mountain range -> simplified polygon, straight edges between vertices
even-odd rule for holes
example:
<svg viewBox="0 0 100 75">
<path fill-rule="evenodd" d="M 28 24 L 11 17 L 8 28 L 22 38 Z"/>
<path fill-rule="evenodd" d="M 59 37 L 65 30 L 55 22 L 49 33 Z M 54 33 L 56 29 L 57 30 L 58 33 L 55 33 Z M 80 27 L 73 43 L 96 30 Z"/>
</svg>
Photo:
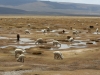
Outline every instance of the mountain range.
<svg viewBox="0 0 100 75">
<path fill-rule="evenodd" d="M 99 16 L 100 14 L 100 5 L 88 4 L 75 3 L 63 2 L 54 2 L 48 1 L 32 0 L 0 0 L 0 14 L 25 14 L 40 15 L 73 15 L 71 16 L 75 15 L 79 16 L 77 15 L 88 16 L 86 15 L 91 16 Z"/>
</svg>

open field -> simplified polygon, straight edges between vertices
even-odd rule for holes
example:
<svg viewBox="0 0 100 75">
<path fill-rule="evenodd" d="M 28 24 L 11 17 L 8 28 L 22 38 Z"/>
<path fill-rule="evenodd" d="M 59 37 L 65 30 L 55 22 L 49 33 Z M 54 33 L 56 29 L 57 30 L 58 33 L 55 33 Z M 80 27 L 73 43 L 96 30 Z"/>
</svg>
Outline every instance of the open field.
<svg viewBox="0 0 100 75">
<path fill-rule="evenodd" d="M 100 29 L 99 31 L 97 35 L 96 30 L 96 28 L 100 28 L 100 18 L 98 17 L 79 17 L 53 16 L 12 16 L 8 15 L 10 16 L 0 16 L 0 75 L 45 75 L 49 74 L 47 75 L 100 75 Z M 19 62 L 16 61 L 14 50 L 17 48 L 22 48 L 26 50 L 25 56 L 25 63 Z M 53 51 L 61 51 L 64 57 L 63 60 L 58 60 L 54 59 Z M 61 48 L 55 48 L 52 44 L 52 39 L 58 40 L 61 44 Z M 43 38 L 43 39 L 48 42 L 41 45 L 35 45 L 35 41 L 39 38 Z M 71 36 L 75 38 L 75 41 L 73 42 L 69 42 L 66 40 L 68 36 Z M 82 32 L 77 35 L 73 35 L 72 33 L 73 29 L 77 29 L 77 30 Z M 20 33 L 20 42 L 16 42 L 16 34 L 19 33 Z M 46 27 L 50 27 L 50 32 L 45 33 L 44 34 L 42 30 L 48 28 Z M 30 34 L 25 34 L 25 30 L 29 30 L 30 32 Z M 89 32 L 88 28 L 92 26 L 92 27 Z M 65 33 L 61 33 L 62 30 L 65 30 Z M 71 28 L 72 26 L 72 30 Z"/>
</svg>

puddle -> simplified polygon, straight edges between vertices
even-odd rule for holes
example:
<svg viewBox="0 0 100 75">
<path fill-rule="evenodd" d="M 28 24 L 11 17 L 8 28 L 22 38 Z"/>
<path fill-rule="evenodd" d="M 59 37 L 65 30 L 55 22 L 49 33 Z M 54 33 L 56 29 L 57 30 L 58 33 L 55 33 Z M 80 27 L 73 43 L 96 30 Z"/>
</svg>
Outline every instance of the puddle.
<svg viewBox="0 0 100 75">
<path fill-rule="evenodd" d="M 18 48 L 27 49 L 32 47 L 36 47 L 36 45 L 30 45 L 28 46 L 15 46 Z"/>
<path fill-rule="evenodd" d="M 53 31 L 49 31 L 52 32 L 56 32 L 56 30 L 51 30 Z"/>
<path fill-rule="evenodd" d="M 60 31 L 63 31 L 63 29 L 53 30 L 49 32 L 55 33 L 54 32 L 60 32 Z M 44 32 L 44 29 L 40 30 L 40 31 L 36 31 L 36 32 Z M 68 31 L 65 31 L 65 33 L 69 33 Z M 65 30 L 65 29 L 64 29 Z"/>
<path fill-rule="evenodd" d="M 45 29 L 43 29 L 39 31 L 35 31 L 38 32 L 42 32 L 43 34 L 44 30 Z"/>
<path fill-rule="evenodd" d="M 97 34 L 97 33 L 97 32 L 92 33 L 95 34 Z M 100 33 L 99 31 L 98 34 L 99 34 L 100 34 Z"/>
<path fill-rule="evenodd" d="M 42 32 L 43 34 L 44 30 L 45 29 L 43 29 L 39 31 L 35 31 L 38 32 Z M 52 32 L 56 32 L 58 30 L 51 30 L 53 31 L 49 31 Z"/>
<path fill-rule="evenodd" d="M 26 46 L 27 45 L 23 46 L 19 45 L 21 46 L 15 45 L 9 45 L 5 46 L 1 46 L 0 48 L 5 48 L 11 46 L 18 48 L 27 49 L 32 47 L 36 47 L 36 45 L 28 45 Z"/>
<path fill-rule="evenodd" d="M 61 47 L 58 46 L 58 47 L 51 48 L 50 50 L 55 50 L 62 49 L 66 49 L 71 48 L 66 44 L 61 44 Z"/>
<path fill-rule="evenodd" d="M 76 48 L 86 48 L 87 46 L 88 41 L 89 42 L 94 44 L 92 45 L 94 45 L 98 44 L 94 41 L 84 40 L 73 40 L 75 41 L 71 44 L 69 45 L 68 46 L 66 42 L 66 44 L 61 44 L 61 47 L 55 47 L 57 48 L 54 47 L 49 50 L 57 50 L 60 49 L 58 50 L 63 49 Z M 27 49 L 32 47 L 36 47 L 37 45 L 36 46 L 34 40 L 32 40 L 29 38 L 21 38 L 19 42 L 19 43 L 15 41 L 13 42 L 15 43 L 11 43 L 7 45 L 3 46 L 0 47 L 1 48 L 5 48 L 11 46 L 18 48 Z M 6 37 L 0 37 L 1 39 L 5 39 L 3 38 L 8 39 L 7 37 Z M 59 35 L 55 33 L 56 36 L 60 36 Z M 14 39 L 16 38 L 12 38 L 10 39 Z M 51 40 L 53 39 L 49 39 L 49 41 Z M 76 37 L 79 38 L 81 37 Z M 53 42 L 48 42 L 51 43 Z"/>
<path fill-rule="evenodd" d="M 11 39 L 7 37 L 4 37 L 0 36 L 0 39 Z"/>
<path fill-rule="evenodd" d="M 86 48 L 86 46 L 87 48 L 86 43 L 81 44 L 83 43 L 76 43 L 69 45 L 65 44 L 61 44 L 61 47 L 58 46 L 58 47 L 51 48 L 50 50 L 57 50 L 60 49 L 58 50 L 63 49 L 76 48 Z"/>
<path fill-rule="evenodd" d="M 74 40 L 74 42 L 73 43 L 69 45 L 65 44 L 61 44 L 61 47 L 58 46 L 58 47 L 51 48 L 50 50 L 57 50 L 60 49 L 58 50 L 63 49 L 76 48 L 86 48 L 87 46 L 86 42 L 87 44 L 88 41 L 87 40 L 83 41 L 85 40 Z M 89 41 L 92 42 L 94 46 L 95 45 L 98 44 L 94 41 Z M 51 41 L 51 43 L 52 43 L 52 42 Z"/>
<path fill-rule="evenodd" d="M 34 40 L 30 40 L 30 38 L 20 38 L 20 39 L 19 43 L 22 44 L 34 42 Z M 18 41 L 17 43 L 16 40 L 16 38 L 12 38 L 4 37 L 0 37 L 0 39 L 5 39 L 12 40 L 10 39 L 15 40 L 15 41 L 12 42 L 15 42 L 17 45 Z"/>
<path fill-rule="evenodd" d="M 5 37 L 1 36 L 0 35 L 0 39 L 17 39 L 15 38 Z"/>
<path fill-rule="evenodd" d="M 31 42 L 35 40 L 30 40 L 30 38 L 21 38 L 20 40 L 24 42 Z"/>
<path fill-rule="evenodd" d="M 53 31 L 49 31 L 52 32 L 59 32 L 63 30 L 51 30 Z M 65 31 L 65 33 L 70 33 L 67 31 Z"/>
<path fill-rule="evenodd" d="M 65 32 L 66 34 L 70 32 Z"/>
<path fill-rule="evenodd" d="M 70 47 L 75 48 L 86 48 L 87 46 L 88 41 L 89 42 L 93 43 L 93 45 L 94 45 L 98 44 L 94 41 L 91 41 L 85 40 L 86 41 L 82 40 L 74 40 L 74 43 L 71 44 Z"/>
<path fill-rule="evenodd" d="M 70 48 L 86 48 L 88 46 L 81 45 L 77 46 L 79 45 L 70 45 Z"/>
<path fill-rule="evenodd" d="M 58 49 L 66 49 L 70 47 L 66 44 L 61 44 L 61 47 Z"/>
<path fill-rule="evenodd" d="M 51 30 L 53 31 L 49 31 L 52 32 L 59 32 L 64 30 Z M 69 31 L 65 31 L 66 34 L 70 32 Z"/>
<path fill-rule="evenodd" d="M 83 40 L 74 40 L 74 43 L 78 45 L 79 44 L 86 45 L 87 42 L 92 42 L 90 43 L 96 44 L 96 42 L 95 41 Z"/>
<path fill-rule="evenodd" d="M 34 40 L 30 40 L 30 38 L 21 38 L 19 42 L 19 44 L 24 44 L 28 43 L 28 44 L 34 42 Z M 34 44 L 35 43 L 33 43 L 33 44 Z"/>
<path fill-rule="evenodd" d="M 1 36 L 0 35 L 0 39 L 17 39 L 15 38 L 5 37 Z"/>
<path fill-rule="evenodd" d="M 34 40 L 30 40 L 30 38 L 21 38 L 19 42 L 14 41 L 14 43 L 12 43 L 9 45 L 5 46 L 1 46 L 0 48 L 5 48 L 11 46 L 18 48 L 27 49 L 27 48 L 36 47 L 35 42 L 34 44 Z M 15 39 L 14 37 L 13 39 Z M 6 38 L 7 38 L 7 37 L 6 36 Z"/>
</svg>

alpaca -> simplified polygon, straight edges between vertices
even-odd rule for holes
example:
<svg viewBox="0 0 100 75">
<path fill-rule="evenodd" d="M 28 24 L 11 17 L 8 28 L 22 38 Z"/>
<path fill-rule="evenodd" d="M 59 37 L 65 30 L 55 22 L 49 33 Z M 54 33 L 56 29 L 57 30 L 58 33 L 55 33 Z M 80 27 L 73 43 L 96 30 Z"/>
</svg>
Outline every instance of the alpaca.
<svg viewBox="0 0 100 75">
<path fill-rule="evenodd" d="M 19 53 L 20 54 L 21 54 L 25 52 L 25 50 L 21 49 L 15 49 L 15 59 Z"/>
<path fill-rule="evenodd" d="M 22 54 L 18 56 L 17 61 L 20 62 L 24 62 L 25 55 L 23 54 Z"/>
<path fill-rule="evenodd" d="M 63 59 L 63 56 L 61 52 L 59 51 L 55 51 L 53 52 L 54 54 L 54 59 Z"/>
<path fill-rule="evenodd" d="M 60 45 L 61 48 L 61 43 L 59 41 L 53 40 L 53 46 L 56 46 L 57 48 L 57 45 Z"/>
<path fill-rule="evenodd" d="M 25 34 L 30 34 L 30 31 L 29 30 L 25 30 Z"/>
</svg>

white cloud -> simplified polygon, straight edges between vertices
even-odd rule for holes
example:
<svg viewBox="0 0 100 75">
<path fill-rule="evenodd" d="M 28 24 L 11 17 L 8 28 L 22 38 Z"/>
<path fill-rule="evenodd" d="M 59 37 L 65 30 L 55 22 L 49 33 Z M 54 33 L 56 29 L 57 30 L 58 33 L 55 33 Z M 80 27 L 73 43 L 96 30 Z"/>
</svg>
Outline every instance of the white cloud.
<svg viewBox="0 0 100 75">
<path fill-rule="evenodd" d="M 93 4 L 100 4 L 100 0 L 46 0 L 44 1 L 48 1 L 61 2 L 69 2 L 80 3 Z"/>
</svg>

